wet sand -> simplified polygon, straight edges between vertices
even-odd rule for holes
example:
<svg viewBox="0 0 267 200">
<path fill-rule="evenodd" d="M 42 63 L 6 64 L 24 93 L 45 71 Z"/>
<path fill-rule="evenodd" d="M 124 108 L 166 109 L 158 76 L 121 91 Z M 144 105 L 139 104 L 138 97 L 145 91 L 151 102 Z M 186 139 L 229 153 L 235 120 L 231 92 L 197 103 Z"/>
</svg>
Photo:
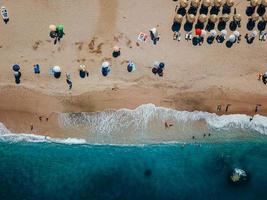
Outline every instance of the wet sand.
<svg viewBox="0 0 267 200">
<path fill-rule="evenodd" d="M 52 1 L 30 0 L 17 2 L 4 0 L 1 4 L 8 8 L 10 15 L 10 22 L 6 25 L 0 22 L 0 56 L 1 60 L 0 73 L 0 120 L 11 130 L 17 132 L 30 132 L 58 137 L 73 136 L 57 127 L 57 113 L 64 112 L 92 112 L 110 109 L 128 108 L 133 109 L 142 104 L 148 103 L 180 110 L 217 112 L 217 105 L 222 105 L 222 111 L 217 114 L 225 114 L 225 105 L 231 104 L 227 113 L 242 113 L 253 115 L 256 104 L 262 104 L 257 113 L 267 115 L 267 103 L 266 86 L 257 79 L 258 74 L 266 71 L 266 42 L 259 42 L 257 37 L 252 45 L 247 44 L 243 37 L 248 32 L 246 28 L 247 18 L 244 11 L 249 2 L 245 1 L 238 5 L 237 10 L 243 17 L 241 32 L 242 40 L 240 44 L 235 44 L 229 49 L 223 44 L 217 44 L 209 45 L 205 42 L 202 46 L 194 46 L 183 39 L 186 32 L 182 31 L 182 42 L 173 41 L 173 33 L 171 29 L 176 2 L 160 0 L 148 0 L 137 3 L 133 1 L 114 0 L 106 2 L 94 0 L 90 1 L 82 0 L 78 2 L 64 0 Z M 49 37 L 48 26 L 53 23 L 64 23 L 66 35 L 59 44 L 53 46 L 53 42 Z M 140 46 L 136 45 L 138 32 L 147 32 L 154 27 L 158 27 L 161 38 L 157 45 L 153 45 L 151 41 L 144 43 L 139 42 Z M 166 67 L 163 77 L 154 76 L 151 72 L 151 66 L 155 60 L 165 61 Z M 15 85 L 11 67 L 15 62 L 21 65 L 22 79 L 20 85 Z M 100 68 L 102 60 L 107 60 L 112 63 L 111 74 L 107 77 L 101 77 Z M 62 78 L 56 80 L 48 74 L 49 66 L 60 65 L 63 72 Z M 85 64 L 89 72 L 89 78 L 80 79 L 77 68 L 81 64 Z M 126 61 L 131 59 L 137 64 L 137 70 L 133 73 L 128 73 L 126 69 Z M 73 89 L 69 92 L 64 76 L 66 72 L 72 73 Z M 112 49 L 113 45 L 120 45 L 122 53 L 117 59 L 112 57 Z M 37 63 L 41 65 L 41 74 L 34 75 L 32 66 Z M 39 116 L 49 116 L 49 122 L 39 121 Z M 30 131 L 30 123 L 35 127 Z"/>
</svg>

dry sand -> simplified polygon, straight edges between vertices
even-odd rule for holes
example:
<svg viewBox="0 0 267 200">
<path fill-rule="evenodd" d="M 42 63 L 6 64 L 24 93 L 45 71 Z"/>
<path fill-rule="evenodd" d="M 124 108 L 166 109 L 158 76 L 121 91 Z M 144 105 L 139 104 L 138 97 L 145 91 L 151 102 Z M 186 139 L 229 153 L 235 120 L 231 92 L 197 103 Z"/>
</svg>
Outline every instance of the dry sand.
<svg viewBox="0 0 267 200">
<path fill-rule="evenodd" d="M 253 114 L 256 104 L 262 104 L 258 114 L 267 114 L 267 103 L 266 86 L 261 82 L 257 80 L 258 73 L 266 71 L 266 43 L 256 40 L 250 45 L 246 43 L 243 37 L 247 31 L 246 24 L 245 9 L 249 2 L 245 1 L 238 5 L 237 10 L 243 17 L 241 32 L 243 36 L 240 44 L 235 44 L 229 49 L 223 44 L 217 44 L 209 45 L 205 42 L 202 46 L 195 46 L 183 39 L 180 43 L 172 39 L 173 33 L 171 29 L 176 2 L 169 0 L 142 0 L 138 1 L 112 0 L 81 0 L 77 1 L 65 0 L 25 0 L 21 1 L 9 0 L 4 0 L 0 3 L 8 8 L 10 16 L 10 22 L 6 25 L 0 22 L 0 57 L 1 61 L 0 70 L 0 121 L 13 131 L 18 132 L 30 132 L 30 124 L 34 125 L 34 133 L 59 137 L 72 136 L 71 133 L 62 132 L 58 127 L 56 118 L 58 112 L 89 112 L 100 111 L 110 108 L 135 108 L 140 105 L 146 103 L 183 110 L 201 110 L 215 113 L 218 104 L 224 105 L 231 104 L 229 113 L 240 113 Z M 147 32 L 152 27 L 157 27 L 161 37 L 157 45 L 153 45 L 151 41 L 144 43 L 139 42 L 140 46 L 136 45 L 138 32 Z M 48 25 L 59 23 L 64 24 L 66 35 L 59 44 L 55 45 L 49 37 Z M 151 72 L 151 66 L 155 60 L 165 61 L 166 67 L 163 77 L 154 76 Z M 20 85 L 15 85 L 11 67 L 15 62 L 22 66 L 22 79 Z M 101 77 L 100 68 L 102 60 L 109 60 L 112 64 L 111 74 L 107 77 Z M 60 65 L 63 71 L 62 79 L 55 79 L 48 74 L 49 66 Z M 80 64 L 85 64 L 90 74 L 88 78 L 80 79 L 77 68 Z M 133 73 L 127 73 L 126 61 L 130 59 L 136 63 L 138 69 Z M 73 89 L 69 92 L 64 75 L 65 71 L 71 73 L 73 81 Z M 112 58 L 112 48 L 115 44 L 121 47 L 122 55 L 117 58 Z M 41 74 L 36 76 L 33 72 L 33 66 L 37 62 L 41 67 Z M 43 117 L 40 123 L 39 116 Z M 49 117 L 48 123 L 44 120 Z M 184 38 L 184 30 L 181 37 Z"/>
</svg>

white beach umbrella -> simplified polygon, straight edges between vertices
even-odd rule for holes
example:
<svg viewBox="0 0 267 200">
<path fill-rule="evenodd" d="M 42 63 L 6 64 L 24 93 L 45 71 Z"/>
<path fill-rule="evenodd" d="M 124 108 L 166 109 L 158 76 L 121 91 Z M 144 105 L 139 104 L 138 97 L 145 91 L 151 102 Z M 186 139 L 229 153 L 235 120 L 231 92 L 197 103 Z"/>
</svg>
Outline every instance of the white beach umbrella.
<svg viewBox="0 0 267 200">
<path fill-rule="evenodd" d="M 58 73 L 61 71 L 60 67 L 58 66 L 54 66 L 53 68 L 53 72 Z"/>
<path fill-rule="evenodd" d="M 221 31 L 221 35 L 226 36 L 227 35 L 227 31 L 225 29 Z"/>
<path fill-rule="evenodd" d="M 233 34 L 229 36 L 229 41 L 232 43 L 234 43 L 236 40 L 235 34 L 234 36 Z"/>
<path fill-rule="evenodd" d="M 234 31 L 233 34 L 237 39 L 240 35 L 240 32 L 238 31 Z"/>
<path fill-rule="evenodd" d="M 203 37 L 207 35 L 207 31 L 206 31 L 202 29 L 201 32 L 201 36 Z"/>
<path fill-rule="evenodd" d="M 217 31 L 213 29 L 210 31 L 210 35 L 214 37 L 217 35 Z"/>
<path fill-rule="evenodd" d="M 102 63 L 102 68 L 108 68 L 110 66 L 109 62 L 106 61 Z"/>
<path fill-rule="evenodd" d="M 253 31 L 251 35 L 252 37 L 256 37 L 258 33 L 257 31 Z"/>
</svg>

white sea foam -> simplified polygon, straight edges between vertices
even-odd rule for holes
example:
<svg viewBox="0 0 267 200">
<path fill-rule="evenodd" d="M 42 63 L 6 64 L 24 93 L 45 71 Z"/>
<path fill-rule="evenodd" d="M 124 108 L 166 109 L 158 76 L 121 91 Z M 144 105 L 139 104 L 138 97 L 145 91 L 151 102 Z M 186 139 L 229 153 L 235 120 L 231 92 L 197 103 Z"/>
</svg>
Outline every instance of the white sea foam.
<svg viewBox="0 0 267 200">
<path fill-rule="evenodd" d="M 250 121 L 250 116 L 242 114 L 223 115 L 219 116 L 213 113 L 197 111 L 192 112 L 175 110 L 156 106 L 152 104 L 146 104 L 138 107 L 134 110 L 125 109 L 115 110 L 109 110 L 101 112 L 91 113 L 62 113 L 59 117 L 59 122 L 62 127 L 71 128 L 84 128 L 88 130 L 92 133 L 103 134 L 112 134 L 120 132 L 126 132 L 130 130 L 135 133 L 142 132 L 146 132 L 153 128 L 159 129 L 166 120 L 171 120 L 187 131 L 194 127 L 197 122 L 204 121 L 208 129 L 219 130 L 223 130 L 240 129 L 246 131 L 255 131 L 262 134 L 267 134 L 267 117 L 259 115 L 255 115 L 252 121 Z M 158 127 L 154 125 L 152 124 L 159 124 Z"/>
</svg>

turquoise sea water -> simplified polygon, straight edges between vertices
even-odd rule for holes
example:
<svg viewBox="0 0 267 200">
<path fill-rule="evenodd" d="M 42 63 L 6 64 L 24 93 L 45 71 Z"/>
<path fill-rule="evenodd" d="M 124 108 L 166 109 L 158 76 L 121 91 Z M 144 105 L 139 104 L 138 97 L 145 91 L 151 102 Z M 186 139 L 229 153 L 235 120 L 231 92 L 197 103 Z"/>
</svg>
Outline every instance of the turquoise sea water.
<svg viewBox="0 0 267 200">
<path fill-rule="evenodd" d="M 167 144 L 136 146 L 77 145 L 47 143 L 15 142 L 17 143 L 0 142 L 0 200 L 11 199 L 30 199 L 34 200 L 51 199 L 101 199 L 105 200 L 112 199 L 216 199 L 267 199 L 267 139 L 263 138 L 221 143 L 193 143 L 184 145 L 180 144 Z M 228 177 L 230 170 L 237 166 L 248 171 L 249 175 L 249 180 L 246 184 L 234 185 L 229 182 Z"/>
</svg>

